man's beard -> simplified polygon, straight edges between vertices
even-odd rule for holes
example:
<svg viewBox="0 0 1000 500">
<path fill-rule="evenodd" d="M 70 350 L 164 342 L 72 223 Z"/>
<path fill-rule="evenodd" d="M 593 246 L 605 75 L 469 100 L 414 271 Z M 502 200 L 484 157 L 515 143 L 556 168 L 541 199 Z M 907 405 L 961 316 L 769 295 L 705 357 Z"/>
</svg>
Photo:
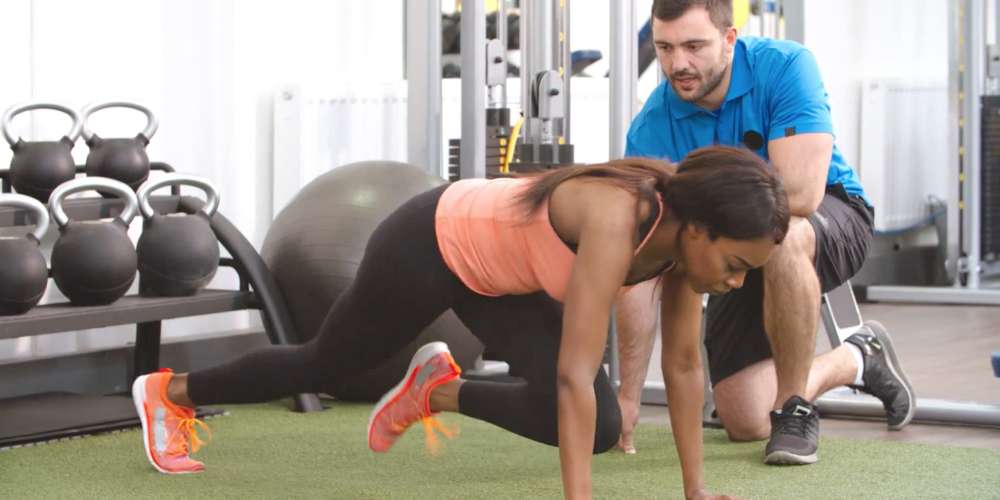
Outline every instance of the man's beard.
<svg viewBox="0 0 1000 500">
<path fill-rule="evenodd" d="M 719 87 L 728 68 L 728 63 L 715 73 L 709 73 L 704 81 L 691 98 L 682 98 L 686 101 L 695 103 L 714 91 Z M 690 75 L 686 74 L 680 74 L 671 77 L 671 83 L 673 86 L 675 78 L 682 78 Z M 680 97 L 681 93 L 674 85 L 674 90 Z"/>
</svg>

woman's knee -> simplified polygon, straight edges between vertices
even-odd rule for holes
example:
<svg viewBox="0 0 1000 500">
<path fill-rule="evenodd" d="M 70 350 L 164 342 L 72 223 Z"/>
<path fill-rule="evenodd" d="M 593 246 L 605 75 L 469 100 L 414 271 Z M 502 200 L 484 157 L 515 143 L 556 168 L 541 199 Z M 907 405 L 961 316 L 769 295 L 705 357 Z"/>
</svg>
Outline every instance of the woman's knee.
<svg viewBox="0 0 1000 500">
<path fill-rule="evenodd" d="M 609 405 L 598 397 L 597 408 L 597 418 L 595 424 L 593 454 L 600 454 L 611 449 L 617 444 L 621 430 L 621 414 L 616 400 L 609 401 L 614 405 Z M 558 425 L 558 410 L 556 405 L 546 405 L 544 401 L 554 401 L 557 396 L 553 393 L 533 406 L 534 421 L 532 425 L 533 430 L 532 434 L 538 441 L 555 446 L 559 444 Z"/>
</svg>

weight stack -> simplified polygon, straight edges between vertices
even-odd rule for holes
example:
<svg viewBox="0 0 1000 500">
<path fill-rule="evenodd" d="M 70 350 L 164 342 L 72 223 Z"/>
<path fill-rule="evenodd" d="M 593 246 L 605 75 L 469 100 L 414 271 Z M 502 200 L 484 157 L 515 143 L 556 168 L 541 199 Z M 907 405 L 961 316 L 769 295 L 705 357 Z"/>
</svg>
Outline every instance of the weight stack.
<svg viewBox="0 0 1000 500">
<path fill-rule="evenodd" d="M 493 137 L 486 140 L 486 153 L 485 166 L 487 178 L 496 176 L 499 172 L 502 157 L 506 155 L 506 137 Z M 449 139 L 448 166 L 448 181 L 453 182 L 460 179 L 460 151 L 461 139 Z"/>
<path fill-rule="evenodd" d="M 980 178 L 981 190 L 981 255 L 984 260 L 993 260 L 1000 256 L 1000 95 L 982 96 L 982 104 L 981 117 L 982 121 L 981 136 L 981 174 Z"/>
<path fill-rule="evenodd" d="M 486 128 L 485 161 L 486 178 L 499 177 L 500 166 L 507 153 L 507 147 L 511 131 L 509 124 L 509 108 L 491 108 L 486 110 Z M 450 183 L 460 179 L 460 139 L 450 139 L 448 151 L 448 179 Z"/>
<path fill-rule="evenodd" d="M 515 159 L 510 166 L 510 170 L 516 172 L 539 172 L 574 164 L 574 148 L 572 144 L 527 144 L 519 143 L 515 153 Z"/>
</svg>

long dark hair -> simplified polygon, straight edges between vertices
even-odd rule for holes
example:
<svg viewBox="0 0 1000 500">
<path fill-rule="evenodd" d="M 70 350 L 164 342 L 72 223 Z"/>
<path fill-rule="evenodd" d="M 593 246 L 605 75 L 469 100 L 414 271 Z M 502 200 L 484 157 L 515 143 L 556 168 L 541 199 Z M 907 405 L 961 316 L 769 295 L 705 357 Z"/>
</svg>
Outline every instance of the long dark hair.
<svg viewBox="0 0 1000 500">
<path fill-rule="evenodd" d="M 678 164 L 643 158 L 627 158 L 602 164 L 563 167 L 535 177 L 534 181 L 520 196 L 518 202 L 528 209 L 530 215 L 541 207 L 558 185 L 569 179 L 579 177 L 594 177 L 638 195 L 650 195 L 658 192 L 671 213 L 684 224 L 694 223 L 706 228 L 712 240 L 720 236 L 738 240 L 747 240 L 770 236 L 777 245 L 782 242 L 788 229 L 789 215 L 787 196 L 781 182 L 773 168 L 761 157 L 747 149 L 724 146 L 710 146 L 693 151 Z"/>
</svg>

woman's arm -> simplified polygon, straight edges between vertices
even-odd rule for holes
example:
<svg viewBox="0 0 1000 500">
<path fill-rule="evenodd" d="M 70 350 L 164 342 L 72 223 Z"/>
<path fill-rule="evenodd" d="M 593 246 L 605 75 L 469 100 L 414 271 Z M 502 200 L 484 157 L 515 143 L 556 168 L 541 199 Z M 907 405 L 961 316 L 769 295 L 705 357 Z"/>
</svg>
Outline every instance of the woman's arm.
<svg viewBox="0 0 1000 500">
<path fill-rule="evenodd" d="M 661 360 L 666 389 L 671 425 L 681 465 L 684 488 L 686 498 L 694 498 L 704 492 L 702 416 L 704 393 L 704 377 L 702 367 L 700 347 L 700 335 L 702 311 L 702 296 L 692 290 L 681 273 L 673 272 L 664 275 L 661 307 L 662 349 Z"/>
<path fill-rule="evenodd" d="M 636 222 L 634 197 L 619 189 L 596 189 L 587 195 L 587 207 L 579 219 L 578 250 L 564 302 L 562 333 L 557 371 L 558 415 L 558 433 L 564 492 L 566 499 L 591 499 L 590 465 L 594 444 L 596 408 L 593 384 L 603 356 L 612 304 L 627 275 L 634 250 L 633 245 Z"/>
</svg>

